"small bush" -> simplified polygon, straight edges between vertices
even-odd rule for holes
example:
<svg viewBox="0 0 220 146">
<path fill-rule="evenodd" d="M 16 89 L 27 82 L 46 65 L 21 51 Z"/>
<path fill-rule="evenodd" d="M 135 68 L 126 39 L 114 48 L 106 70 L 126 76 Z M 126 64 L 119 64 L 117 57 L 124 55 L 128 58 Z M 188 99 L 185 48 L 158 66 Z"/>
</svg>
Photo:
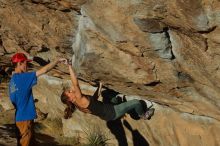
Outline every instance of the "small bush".
<svg viewBox="0 0 220 146">
<path fill-rule="evenodd" d="M 108 139 L 106 134 L 102 131 L 101 130 L 101 129 L 96 127 L 95 129 L 95 127 L 89 130 L 86 130 L 84 131 L 86 135 L 87 143 L 86 142 L 85 146 L 106 146 L 108 145 L 107 141 L 111 139 Z"/>
</svg>

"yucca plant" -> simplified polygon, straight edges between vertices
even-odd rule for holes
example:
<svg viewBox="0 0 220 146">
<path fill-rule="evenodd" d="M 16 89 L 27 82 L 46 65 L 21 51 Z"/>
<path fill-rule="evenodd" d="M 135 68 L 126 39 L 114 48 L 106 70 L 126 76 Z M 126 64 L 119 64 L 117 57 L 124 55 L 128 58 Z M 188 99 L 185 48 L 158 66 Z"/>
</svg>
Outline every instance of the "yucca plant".
<svg viewBox="0 0 220 146">
<path fill-rule="evenodd" d="M 108 145 L 107 141 L 110 140 L 104 132 L 99 129 L 101 128 L 93 127 L 95 128 L 84 130 L 84 131 L 86 135 L 87 143 L 83 146 L 106 146 Z"/>
</svg>

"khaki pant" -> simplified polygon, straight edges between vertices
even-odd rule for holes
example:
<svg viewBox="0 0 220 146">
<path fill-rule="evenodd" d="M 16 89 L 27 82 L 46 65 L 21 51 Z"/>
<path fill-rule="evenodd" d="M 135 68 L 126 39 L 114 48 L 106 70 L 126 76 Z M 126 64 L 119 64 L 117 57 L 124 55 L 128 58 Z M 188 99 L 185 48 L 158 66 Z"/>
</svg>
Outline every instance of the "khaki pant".
<svg viewBox="0 0 220 146">
<path fill-rule="evenodd" d="M 17 132 L 17 145 L 20 146 L 33 146 L 35 145 L 34 132 L 34 124 L 33 120 L 30 120 L 26 121 L 16 122 Z"/>
</svg>

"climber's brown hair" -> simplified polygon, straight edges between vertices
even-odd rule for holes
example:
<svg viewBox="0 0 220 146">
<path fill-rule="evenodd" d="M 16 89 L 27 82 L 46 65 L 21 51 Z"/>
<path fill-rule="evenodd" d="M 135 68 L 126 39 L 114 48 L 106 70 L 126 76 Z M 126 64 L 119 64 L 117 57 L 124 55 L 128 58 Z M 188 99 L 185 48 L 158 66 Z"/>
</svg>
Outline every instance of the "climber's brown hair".
<svg viewBox="0 0 220 146">
<path fill-rule="evenodd" d="M 69 87 L 65 87 L 64 86 L 63 91 L 60 98 L 61 98 L 62 103 L 67 105 L 66 109 L 64 111 L 64 118 L 67 119 L 71 118 L 72 116 L 72 114 L 75 110 L 76 109 L 74 104 L 67 99 L 70 98 L 66 95 L 66 91 L 70 90 L 70 88 Z"/>
</svg>

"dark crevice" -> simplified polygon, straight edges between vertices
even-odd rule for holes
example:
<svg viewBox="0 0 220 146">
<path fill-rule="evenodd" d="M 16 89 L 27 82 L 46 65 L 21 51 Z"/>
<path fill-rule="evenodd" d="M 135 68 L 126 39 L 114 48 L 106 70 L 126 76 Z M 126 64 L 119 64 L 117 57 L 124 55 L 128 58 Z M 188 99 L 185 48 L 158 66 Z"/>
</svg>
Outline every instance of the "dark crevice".
<svg viewBox="0 0 220 146">
<path fill-rule="evenodd" d="M 36 56 L 34 56 L 33 61 L 37 62 L 40 66 L 44 66 L 50 63 L 50 61 L 47 61 L 40 57 Z"/>
<path fill-rule="evenodd" d="M 172 49 L 172 47 L 173 49 L 172 44 L 169 33 L 169 29 L 170 28 L 166 27 L 163 29 L 167 38 L 170 45 L 170 47 L 172 58 L 171 56 L 170 60 L 174 60 L 176 58 L 173 53 Z"/>
<path fill-rule="evenodd" d="M 46 45 L 42 45 L 40 50 L 37 52 L 46 52 L 50 51 L 50 47 L 49 49 Z"/>
<path fill-rule="evenodd" d="M 1 35 L 0 36 L 0 46 L 3 46 L 3 43 Z"/>
<path fill-rule="evenodd" d="M 71 9 L 64 9 L 62 10 L 59 11 L 66 12 L 71 12 Z"/>
<path fill-rule="evenodd" d="M 206 29 L 208 30 L 198 31 L 198 33 L 205 34 L 209 33 L 213 31 L 217 28 L 217 26 L 213 26 L 213 27 Z"/>
<path fill-rule="evenodd" d="M 34 4 L 39 4 L 40 2 L 34 0 L 30 1 Z"/>
<path fill-rule="evenodd" d="M 2 36 L 0 34 L 0 47 L 2 47 L 4 54 L 7 53 L 7 52 L 4 46 L 3 45 Z"/>
<path fill-rule="evenodd" d="M 176 58 L 173 53 L 172 48 L 172 44 L 169 33 L 169 27 L 164 27 L 162 31 L 160 32 L 152 32 L 151 34 L 165 33 L 166 38 L 168 39 L 168 43 L 170 44 L 171 56 L 172 57 L 168 59 L 173 60 Z M 141 56 L 143 57 L 143 53 Z"/>
<path fill-rule="evenodd" d="M 163 30 L 163 32 L 168 32 L 169 31 L 169 27 L 164 27 Z"/>
<path fill-rule="evenodd" d="M 205 38 L 205 42 L 204 40 L 205 46 L 205 52 L 209 49 L 208 38 Z"/>
<path fill-rule="evenodd" d="M 89 83 L 90 81 L 80 77 L 77 77 L 77 79 L 84 82 Z"/>
<path fill-rule="evenodd" d="M 153 82 L 145 84 L 143 85 L 148 86 L 155 86 L 161 83 L 160 81 L 153 81 Z"/>
</svg>

